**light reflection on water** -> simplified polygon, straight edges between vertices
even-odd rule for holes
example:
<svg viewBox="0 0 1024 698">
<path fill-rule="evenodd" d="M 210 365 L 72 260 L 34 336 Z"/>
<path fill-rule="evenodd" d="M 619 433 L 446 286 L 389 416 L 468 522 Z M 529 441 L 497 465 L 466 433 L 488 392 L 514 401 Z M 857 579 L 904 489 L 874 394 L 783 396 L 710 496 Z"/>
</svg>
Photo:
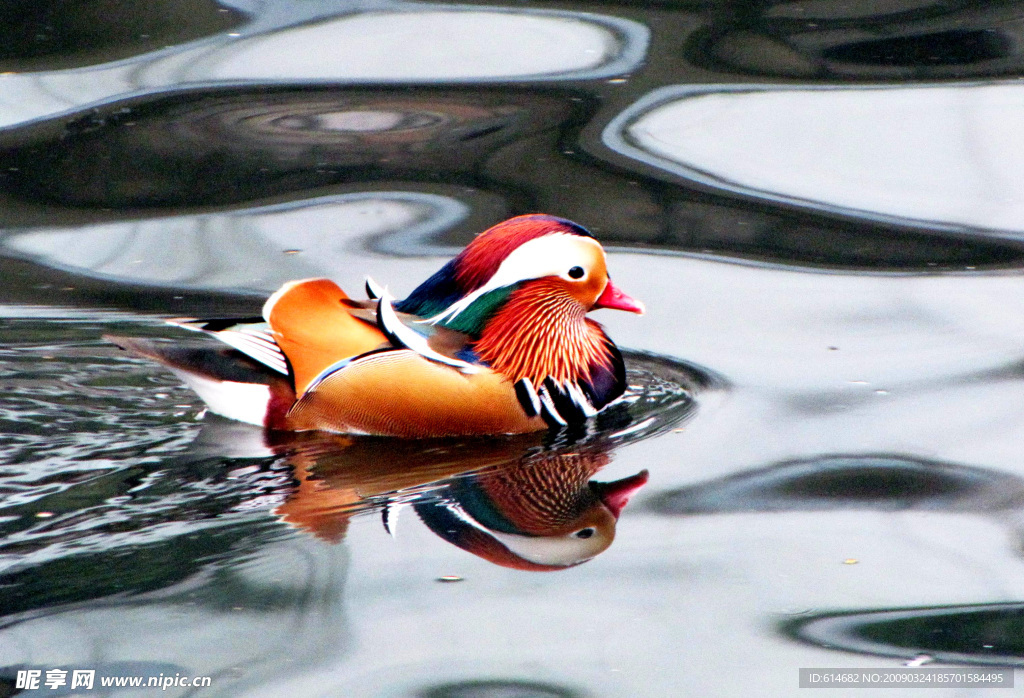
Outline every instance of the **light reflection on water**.
<svg viewBox="0 0 1024 698">
<path fill-rule="evenodd" d="M 217 83 L 230 85 L 328 81 L 334 83 L 502 81 L 586 79 L 609 77 L 630 71 L 643 59 L 649 33 L 643 25 L 613 16 L 576 12 L 490 8 L 410 5 L 384 0 L 353 14 L 340 2 L 315 8 L 312 18 L 289 17 L 283 3 L 268 3 L 259 10 L 265 21 L 250 25 L 248 31 L 225 33 L 136 57 L 135 61 L 93 65 L 84 81 L 80 69 L 3 74 L 0 78 L 7 99 L 0 100 L 0 126 L 10 126 L 104 101 L 120 95 L 153 93 L 184 85 L 206 86 Z"/>
<path fill-rule="evenodd" d="M 359 251 L 369 241 L 374 248 L 385 251 L 402 249 L 410 253 L 428 248 L 427 240 L 466 218 L 468 208 L 458 200 L 440 196 L 407 192 L 352 194 L 308 200 L 291 205 L 245 209 L 232 215 L 181 216 L 56 229 L 34 229 L 28 232 L 9 234 L 0 244 L 14 256 L 25 257 L 43 265 L 114 282 L 131 282 L 177 288 L 231 289 L 270 292 L 291 279 L 330 275 L 345 264 L 347 255 Z M 164 244 L 170 234 L 176 239 L 172 247 Z M 435 255 L 447 250 L 441 247 L 429 250 Z"/>
<path fill-rule="evenodd" d="M 166 3 L 123 4 L 105 29 L 86 11 L 52 13 L 46 3 L 7 27 L 0 87 L 0 295 L 0 317 L 0 585 L 0 694 L 17 667 L 87 666 L 116 674 L 185 672 L 215 676 L 213 695 L 784 695 L 795 691 L 798 666 L 875 666 L 926 653 L 948 663 L 1020 664 L 1024 314 L 1018 192 L 1019 106 L 1013 79 L 1023 74 L 1018 3 L 853 2 L 687 3 L 541 7 L 235 2 L 168 14 Z M 171 378 L 99 341 L 101 333 L 168 336 L 157 316 L 251 314 L 281 280 L 326 273 L 354 291 L 368 273 L 402 296 L 477 232 L 509 215 L 540 210 L 579 220 L 607 244 L 615 282 L 649 305 L 645 318 L 597 317 L 628 353 L 635 398 L 574 438 L 418 446 L 311 437 L 269 443 L 259 432 L 204 415 L 195 398 Z M 613 524 L 599 482 L 637 486 L 645 469 L 651 477 Z M 570 528 L 524 516 L 532 502 L 557 494 Z M 560 540 L 596 511 L 604 527 L 591 548 Z"/>
<path fill-rule="evenodd" d="M 612 148 L 699 183 L 764 199 L 840 212 L 872 220 L 913 222 L 936 229 L 992 229 L 1017 238 L 1024 230 L 1024 202 L 1017 191 L 1024 146 L 1017 119 L 1024 106 L 1024 93 L 1016 83 L 967 85 L 863 86 L 835 88 L 720 86 L 683 86 L 658 90 L 631 107 L 606 127 L 605 139 Z"/>
</svg>

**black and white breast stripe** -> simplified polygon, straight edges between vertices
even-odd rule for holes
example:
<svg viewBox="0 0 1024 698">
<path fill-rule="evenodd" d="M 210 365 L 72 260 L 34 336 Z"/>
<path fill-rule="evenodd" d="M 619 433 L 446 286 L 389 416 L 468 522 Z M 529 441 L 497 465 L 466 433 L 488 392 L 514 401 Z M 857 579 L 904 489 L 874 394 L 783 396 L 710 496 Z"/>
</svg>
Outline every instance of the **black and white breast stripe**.
<svg viewBox="0 0 1024 698">
<path fill-rule="evenodd" d="M 572 380 L 561 385 L 549 377 L 545 379 L 538 390 L 529 378 L 523 378 L 515 383 L 515 387 L 517 398 L 525 413 L 530 417 L 540 415 L 550 427 L 557 427 L 580 424 L 599 413 L 587 392 Z"/>
</svg>

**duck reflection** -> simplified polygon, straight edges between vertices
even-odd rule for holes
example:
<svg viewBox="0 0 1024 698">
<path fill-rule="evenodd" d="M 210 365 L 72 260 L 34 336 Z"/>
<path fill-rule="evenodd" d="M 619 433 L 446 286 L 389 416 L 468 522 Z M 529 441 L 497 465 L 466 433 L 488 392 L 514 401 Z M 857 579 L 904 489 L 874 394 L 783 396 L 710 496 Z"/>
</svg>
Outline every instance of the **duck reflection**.
<svg viewBox="0 0 1024 698">
<path fill-rule="evenodd" d="M 613 482 L 593 482 L 588 478 L 607 463 L 607 455 L 567 453 L 547 456 L 533 463 L 518 463 L 478 476 L 455 480 L 444 487 L 439 502 L 421 502 L 414 505 L 421 520 L 437 535 L 459 547 L 501 566 L 532 571 L 551 571 L 580 564 L 605 551 L 613 541 L 619 515 L 632 496 L 648 481 L 647 470 Z"/>
<path fill-rule="evenodd" d="M 492 563 L 509 568 L 533 571 L 553 571 L 578 565 L 605 551 L 614 540 L 617 521 L 624 507 L 648 480 L 647 470 L 613 482 L 596 482 L 591 479 L 610 462 L 610 445 L 606 440 L 545 445 L 540 437 L 476 440 L 414 441 L 318 434 L 280 445 L 293 470 L 294 490 L 274 512 L 284 521 L 329 543 L 342 541 L 353 516 L 379 512 L 386 530 L 395 535 L 399 510 L 409 505 L 420 520 L 440 538 Z"/>
</svg>

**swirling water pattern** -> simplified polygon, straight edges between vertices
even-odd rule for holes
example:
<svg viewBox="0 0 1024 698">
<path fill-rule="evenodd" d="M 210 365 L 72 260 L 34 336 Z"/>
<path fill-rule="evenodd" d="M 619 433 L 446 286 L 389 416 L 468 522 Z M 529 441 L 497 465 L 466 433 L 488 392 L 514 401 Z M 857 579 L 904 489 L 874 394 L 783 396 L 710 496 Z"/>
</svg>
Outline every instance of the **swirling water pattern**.
<svg viewBox="0 0 1024 698">
<path fill-rule="evenodd" d="M 372 0 L 362 3 L 211 0 L 70 4 L 16 3 L 0 29 L 0 584 L 0 695 L 24 668 L 95 668 L 100 675 L 211 675 L 207 696 L 782 695 L 796 692 L 798 667 L 898 666 L 905 661 L 1020 665 L 1023 319 L 1020 77 L 1024 72 L 1020 2 L 858 1 L 451 4 Z M 310 436 L 279 440 L 210 416 L 174 378 L 103 343 L 103 333 L 169 336 L 161 317 L 249 314 L 284 280 L 324 274 L 355 290 L 369 274 L 402 295 L 490 223 L 535 210 L 581 221 L 608 245 L 615 282 L 648 303 L 646 318 L 598 317 L 627 352 L 632 387 L 627 399 L 579 435 L 416 445 Z M 634 498 L 617 519 L 601 515 L 611 493 Z M 586 546 L 565 539 L 590 527 Z"/>
</svg>

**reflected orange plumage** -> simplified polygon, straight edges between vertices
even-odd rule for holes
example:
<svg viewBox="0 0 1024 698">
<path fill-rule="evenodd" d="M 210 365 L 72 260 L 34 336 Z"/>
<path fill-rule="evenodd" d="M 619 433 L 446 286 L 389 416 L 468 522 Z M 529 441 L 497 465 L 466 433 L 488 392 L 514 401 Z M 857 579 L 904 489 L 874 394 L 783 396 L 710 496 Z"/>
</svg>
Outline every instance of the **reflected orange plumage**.
<svg viewBox="0 0 1024 698">
<path fill-rule="evenodd" d="M 609 463 L 611 442 L 600 440 L 587 444 L 537 449 L 543 443 L 537 435 L 503 439 L 415 442 L 316 434 L 278 436 L 275 446 L 293 469 L 294 488 L 275 512 L 284 521 L 329 543 L 341 542 L 353 516 L 390 509 L 384 524 L 392 534 L 400 518 L 392 507 L 398 503 L 409 503 L 423 523 L 442 539 L 498 566 L 530 571 L 555 571 L 578 565 L 605 551 L 614 541 L 619 514 L 626 503 L 647 480 L 647 471 L 611 483 L 590 480 Z"/>
</svg>

